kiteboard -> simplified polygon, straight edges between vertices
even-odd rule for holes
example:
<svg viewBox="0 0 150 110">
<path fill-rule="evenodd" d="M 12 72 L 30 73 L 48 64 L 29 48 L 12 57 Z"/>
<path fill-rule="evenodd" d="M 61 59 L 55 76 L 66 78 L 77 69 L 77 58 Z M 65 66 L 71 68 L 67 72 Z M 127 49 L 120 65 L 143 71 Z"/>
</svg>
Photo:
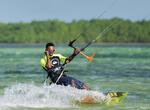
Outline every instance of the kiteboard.
<svg viewBox="0 0 150 110">
<path fill-rule="evenodd" d="M 124 99 L 127 95 L 129 93 L 125 92 L 106 92 L 104 93 L 103 93 L 106 97 L 104 101 L 103 102 L 99 102 L 97 99 L 97 97 L 93 96 L 88 96 L 81 98 L 77 100 L 75 100 L 73 101 L 77 104 L 108 104 L 106 105 L 115 104 L 121 104 Z"/>
</svg>

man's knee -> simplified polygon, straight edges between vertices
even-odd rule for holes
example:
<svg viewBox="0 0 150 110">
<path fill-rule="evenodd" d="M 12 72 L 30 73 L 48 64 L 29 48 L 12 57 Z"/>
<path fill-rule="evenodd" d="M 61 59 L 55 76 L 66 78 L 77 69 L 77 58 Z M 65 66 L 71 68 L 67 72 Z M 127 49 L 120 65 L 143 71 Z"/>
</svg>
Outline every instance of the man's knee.
<svg viewBox="0 0 150 110">
<path fill-rule="evenodd" d="M 72 88 L 73 87 L 76 87 L 75 84 L 74 80 L 72 78 L 71 83 Z"/>
</svg>

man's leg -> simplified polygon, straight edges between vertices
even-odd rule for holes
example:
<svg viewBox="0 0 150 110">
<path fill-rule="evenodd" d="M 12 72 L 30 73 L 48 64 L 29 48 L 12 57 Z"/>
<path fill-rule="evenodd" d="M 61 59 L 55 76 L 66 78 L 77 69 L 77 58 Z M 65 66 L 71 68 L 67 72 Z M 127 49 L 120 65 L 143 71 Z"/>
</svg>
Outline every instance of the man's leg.
<svg viewBox="0 0 150 110">
<path fill-rule="evenodd" d="M 92 90 L 85 85 L 85 84 L 74 78 L 69 77 L 71 78 L 71 86 L 75 88 L 81 89 Z"/>
<path fill-rule="evenodd" d="M 60 84 L 65 86 L 67 86 L 69 85 L 75 88 L 78 88 L 78 89 L 86 89 L 86 90 L 92 90 L 85 85 L 85 84 L 74 78 L 68 76 L 62 76 L 58 82 Z M 70 80 L 70 81 L 69 81 Z M 70 82 L 70 83 L 69 82 Z"/>
<path fill-rule="evenodd" d="M 74 81 L 75 80 L 71 80 L 71 86 L 75 88 L 76 88 Z"/>
<path fill-rule="evenodd" d="M 70 85 L 68 82 L 68 78 L 65 76 L 61 76 L 58 82 L 57 83 L 58 85 L 62 85 L 66 86 Z"/>
</svg>

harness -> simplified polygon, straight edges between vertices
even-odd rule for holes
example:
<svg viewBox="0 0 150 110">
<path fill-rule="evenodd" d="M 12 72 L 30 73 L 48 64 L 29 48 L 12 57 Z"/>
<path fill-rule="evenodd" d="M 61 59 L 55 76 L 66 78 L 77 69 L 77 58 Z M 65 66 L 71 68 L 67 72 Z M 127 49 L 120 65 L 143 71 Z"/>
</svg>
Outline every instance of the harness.
<svg viewBox="0 0 150 110">
<path fill-rule="evenodd" d="M 53 83 L 58 83 L 56 82 L 60 75 L 61 74 L 63 74 L 64 77 L 66 75 L 62 72 L 64 72 L 64 67 L 60 64 L 60 60 L 59 57 L 53 56 L 55 57 L 50 58 L 52 66 L 52 68 L 48 69 L 48 70 L 44 68 L 44 70 L 46 70 L 48 74 L 47 78 L 50 78 L 51 79 Z"/>
</svg>

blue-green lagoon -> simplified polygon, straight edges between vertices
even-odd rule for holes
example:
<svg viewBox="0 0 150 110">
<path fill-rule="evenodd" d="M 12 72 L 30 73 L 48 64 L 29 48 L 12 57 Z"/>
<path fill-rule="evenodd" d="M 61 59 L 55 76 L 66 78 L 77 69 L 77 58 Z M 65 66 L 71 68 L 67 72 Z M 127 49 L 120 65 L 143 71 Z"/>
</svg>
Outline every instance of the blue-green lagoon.
<svg viewBox="0 0 150 110">
<path fill-rule="evenodd" d="M 74 88 L 70 87 L 59 86 L 53 85 L 49 86 L 42 83 L 42 81 L 46 78 L 47 74 L 40 65 L 40 60 L 44 55 L 44 45 L 28 45 L 0 45 L 0 110 L 71 110 L 69 109 L 76 110 L 150 110 L 150 49 L 150 45 L 141 45 L 98 45 L 92 46 L 85 50 L 84 53 L 90 56 L 92 53 L 97 52 L 95 56 L 93 61 L 90 62 L 82 56 L 78 55 L 72 62 L 66 65 L 66 69 L 70 72 L 65 73 L 68 75 L 77 78 L 83 82 L 93 90 L 89 93 L 98 96 L 103 100 L 102 92 L 115 91 L 128 92 L 128 96 L 123 100 L 122 104 L 114 105 L 101 105 L 81 106 L 71 103 L 72 100 L 88 94 L 88 91 L 84 90 L 78 90 Z M 56 45 L 56 52 L 54 53 L 59 53 L 67 57 L 72 54 L 73 49 L 64 45 Z"/>
</svg>

